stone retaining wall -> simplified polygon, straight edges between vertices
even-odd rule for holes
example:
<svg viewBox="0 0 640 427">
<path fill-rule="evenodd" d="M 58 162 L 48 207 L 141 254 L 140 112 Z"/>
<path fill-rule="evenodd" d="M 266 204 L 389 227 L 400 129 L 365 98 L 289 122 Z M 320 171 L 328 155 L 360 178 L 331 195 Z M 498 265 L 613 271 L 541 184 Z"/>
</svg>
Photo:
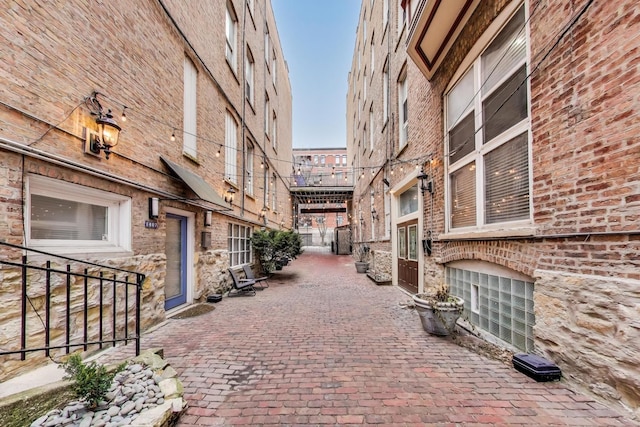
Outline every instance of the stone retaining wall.
<svg viewBox="0 0 640 427">
<path fill-rule="evenodd" d="M 640 366 L 637 361 L 640 350 L 640 281 L 538 270 L 535 275 L 536 279 L 534 296 L 536 323 L 534 329 L 537 352 L 547 356 L 561 367 L 564 377 L 570 377 L 596 394 L 608 399 L 620 401 L 640 415 Z"/>
</svg>

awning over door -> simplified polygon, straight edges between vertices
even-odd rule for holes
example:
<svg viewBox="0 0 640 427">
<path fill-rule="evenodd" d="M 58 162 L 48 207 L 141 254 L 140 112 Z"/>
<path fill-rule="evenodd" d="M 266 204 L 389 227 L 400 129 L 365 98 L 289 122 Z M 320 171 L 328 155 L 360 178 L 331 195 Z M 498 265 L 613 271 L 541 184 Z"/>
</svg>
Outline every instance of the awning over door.
<svg viewBox="0 0 640 427">
<path fill-rule="evenodd" d="M 168 166 L 170 170 L 178 176 L 201 200 L 212 203 L 225 209 L 226 210 L 231 210 L 228 204 L 223 199 L 203 178 L 187 169 L 168 160 L 161 156 L 161 160 Z"/>
</svg>

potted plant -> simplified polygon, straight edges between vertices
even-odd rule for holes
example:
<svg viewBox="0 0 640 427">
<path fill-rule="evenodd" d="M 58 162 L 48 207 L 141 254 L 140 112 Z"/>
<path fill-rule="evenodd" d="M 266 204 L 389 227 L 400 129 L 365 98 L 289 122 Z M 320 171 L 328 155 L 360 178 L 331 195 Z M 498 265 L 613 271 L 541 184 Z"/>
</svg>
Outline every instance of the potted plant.
<svg viewBox="0 0 640 427">
<path fill-rule="evenodd" d="M 254 249 L 258 254 L 263 269 L 266 273 L 270 273 L 276 270 L 281 270 L 284 265 L 287 265 L 290 260 L 294 259 L 302 253 L 302 244 L 300 235 L 292 231 L 276 230 L 261 230 L 253 233 L 251 240 Z"/>
<path fill-rule="evenodd" d="M 424 330 L 429 333 L 434 335 L 445 336 L 452 334 L 455 330 L 455 326 L 458 319 L 463 312 L 464 300 L 456 296 L 450 295 L 448 286 L 443 284 L 431 293 L 421 293 L 413 295 L 413 300 Z"/>
<path fill-rule="evenodd" d="M 355 247 L 354 254 L 356 258 L 355 266 L 358 273 L 366 273 L 369 267 L 368 257 L 369 257 L 370 250 L 369 246 L 364 244 L 360 244 Z"/>
</svg>

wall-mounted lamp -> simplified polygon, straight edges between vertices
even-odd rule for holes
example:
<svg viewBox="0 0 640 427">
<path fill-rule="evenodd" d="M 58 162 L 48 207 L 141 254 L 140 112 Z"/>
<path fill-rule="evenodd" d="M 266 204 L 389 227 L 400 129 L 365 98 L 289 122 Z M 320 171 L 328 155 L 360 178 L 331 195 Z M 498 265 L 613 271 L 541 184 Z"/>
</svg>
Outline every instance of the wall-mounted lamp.
<svg viewBox="0 0 640 427">
<path fill-rule="evenodd" d="M 267 213 L 267 209 L 264 205 L 259 214 L 259 218 L 266 218 Z"/>
<path fill-rule="evenodd" d="M 206 212 L 205 210 L 204 220 L 204 224 L 206 227 L 210 227 L 212 224 L 212 212 L 211 210 L 207 210 Z"/>
<path fill-rule="evenodd" d="M 234 199 L 234 194 L 237 192 L 231 187 L 229 187 L 226 191 L 224 197 L 225 202 L 232 204 Z"/>
<path fill-rule="evenodd" d="M 89 151 L 95 154 L 100 154 L 101 150 L 105 152 L 105 158 L 108 159 L 112 148 L 118 144 L 119 134 L 121 128 L 114 119 L 110 108 L 105 112 L 97 97 L 98 94 L 94 92 L 87 100 L 86 104 L 90 111 L 91 115 L 97 116 L 96 121 L 99 133 L 87 132 L 88 147 Z"/>
<path fill-rule="evenodd" d="M 431 178 L 424 171 L 422 169 L 420 173 L 416 178 L 421 180 L 421 184 L 420 188 L 423 195 L 424 195 L 425 191 L 427 191 L 432 194 L 433 194 L 434 190 L 433 185 L 433 181 L 429 179 Z"/>
<path fill-rule="evenodd" d="M 151 197 L 150 199 L 149 197 L 149 218 L 152 219 L 157 219 L 159 215 L 159 198 L 155 197 Z"/>
</svg>

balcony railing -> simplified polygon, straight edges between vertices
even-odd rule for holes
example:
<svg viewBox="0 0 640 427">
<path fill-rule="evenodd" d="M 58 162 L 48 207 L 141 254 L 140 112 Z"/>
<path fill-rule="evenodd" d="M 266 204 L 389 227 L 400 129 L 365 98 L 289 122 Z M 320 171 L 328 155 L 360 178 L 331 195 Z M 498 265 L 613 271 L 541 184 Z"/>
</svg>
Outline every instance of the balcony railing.
<svg viewBox="0 0 640 427">
<path fill-rule="evenodd" d="M 4 306 L 0 324 L 0 356 L 19 354 L 21 360 L 25 360 L 27 353 L 42 352 L 49 358 L 54 350 L 68 352 L 81 347 L 84 351 L 134 341 L 136 356 L 140 351 L 140 321 L 141 287 L 145 278 L 144 274 L 61 256 L 0 241 L 0 300 Z"/>
<path fill-rule="evenodd" d="M 302 173 L 294 174 L 289 177 L 291 188 L 300 187 L 353 187 L 354 183 L 353 174 L 352 172 L 336 173 L 332 174 L 331 171 L 320 173 L 316 172 L 310 173 L 306 173 L 303 171 Z"/>
</svg>

